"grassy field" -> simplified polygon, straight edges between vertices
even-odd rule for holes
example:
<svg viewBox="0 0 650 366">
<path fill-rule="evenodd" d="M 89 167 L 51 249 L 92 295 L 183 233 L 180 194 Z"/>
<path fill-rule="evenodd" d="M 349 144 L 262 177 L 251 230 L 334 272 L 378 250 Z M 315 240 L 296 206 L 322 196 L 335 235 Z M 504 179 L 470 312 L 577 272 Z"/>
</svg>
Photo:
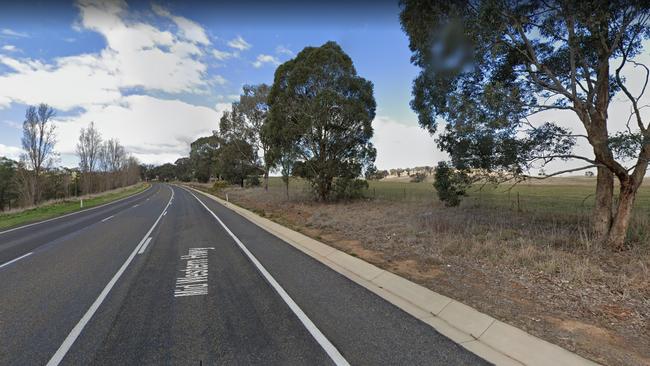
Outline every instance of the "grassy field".
<svg viewBox="0 0 650 366">
<path fill-rule="evenodd" d="M 560 177 L 523 182 L 516 185 L 490 185 L 482 187 L 478 186 L 472 187 L 463 201 L 463 207 L 483 207 L 504 208 L 518 211 L 539 212 L 545 213 L 558 212 L 577 214 L 588 213 L 594 206 L 595 178 L 577 177 Z M 369 189 L 364 193 L 367 197 L 383 200 L 403 202 L 418 202 L 437 201 L 436 193 L 431 182 L 412 183 L 399 179 L 385 179 L 380 181 L 369 181 Z M 645 184 L 640 188 L 636 203 L 637 210 L 644 213 L 650 212 L 650 184 Z M 308 183 L 299 179 L 292 179 L 290 183 L 290 196 L 296 198 L 308 197 L 309 193 Z M 280 178 L 272 177 L 269 184 L 271 190 L 285 190 Z"/>
<path fill-rule="evenodd" d="M 52 203 L 38 207 L 29 209 L 23 211 L 5 214 L 0 214 L 0 229 L 3 229 L 39 221 L 81 210 L 79 199 L 75 199 Z M 149 183 L 141 183 L 126 188 L 115 190 L 84 199 L 84 205 L 83 209 L 89 208 L 110 202 L 138 193 L 149 187 Z"/>
</svg>

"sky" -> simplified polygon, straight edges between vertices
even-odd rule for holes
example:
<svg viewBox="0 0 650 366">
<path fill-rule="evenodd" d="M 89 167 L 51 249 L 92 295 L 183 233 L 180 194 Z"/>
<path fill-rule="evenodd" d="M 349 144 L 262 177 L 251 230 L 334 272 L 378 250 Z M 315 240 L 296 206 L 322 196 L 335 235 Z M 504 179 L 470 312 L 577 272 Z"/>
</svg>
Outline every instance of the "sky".
<svg viewBox="0 0 650 366">
<path fill-rule="evenodd" d="M 255 1 L 143 1 L 136 2 L 83 0 L 77 2 L 55 1 L 6 2 L 0 1 L 0 154 L 17 160 L 20 154 L 21 127 L 27 106 L 45 102 L 55 108 L 60 165 L 71 167 L 78 164 L 74 149 L 81 129 L 94 122 L 105 139 L 116 138 L 142 163 L 161 164 L 188 155 L 190 142 L 217 129 L 222 114 L 238 96 L 244 84 L 272 83 L 275 67 L 293 57 L 306 46 L 319 46 L 330 40 L 337 42 L 352 59 L 359 75 L 373 82 L 377 106 L 373 142 L 377 149 L 376 166 L 381 169 L 433 165 L 447 156 L 437 149 L 433 136 L 418 126 L 416 114 L 410 109 L 411 85 L 419 70 L 411 64 L 407 37 L 400 27 L 397 1 Z M 584 130 L 573 113 L 549 111 L 530 118 L 534 124 L 554 121 L 579 133 Z M 624 130 L 630 105 L 619 95 L 611 102 L 609 114 L 610 131 Z M 627 68 L 623 74 L 632 90 L 640 91 L 644 80 L 642 71 Z M 553 162 L 545 169 L 548 173 L 584 165 L 578 162 Z M 589 145 L 581 140 L 576 149 L 577 154 L 593 158 Z M 650 54 L 644 52 L 638 61 L 650 64 Z M 641 104 L 650 104 L 650 96 L 645 96 Z M 617 67 L 617 60 L 612 60 L 612 67 Z"/>
<path fill-rule="evenodd" d="M 80 129 L 93 122 L 105 139 L 118 138 L 128 151 L 144 163 L 159 164 L 170 162 L 188 154 L 190 142 L 217 129 L 220 116 L 238 96 L 244 84 L 271 83 L 276 66 L 290 59 L 306 46 L 319 46 L 330 40 L 336 41 L 352 59 L 359 75 L 373 82 L 377 106 L 373 140 L 378 152 L 376 164 L 380 169 L 433 164 L 444 155 L 436 150 L 433 138 L 417 125 L 417 117 L 409 108 L 411 84 L 418 71 L 410 62 L 408 41 L 399 24 L 397 3 L 387 2 L 350 3 L 341 1 L 304 3 L 251 2 L 232 4 L 190 1 L 180 2 L 114 2 L 82 0 L 78 2 L 39 2 L 3 4 L 0 16 L 0 155 L 17 159 L 20 153 L 21 127 L 27 105 L 46 103 L 56 109 L 57 149 L 62 166 L 76 166 L 75 148 Z"/>
</svg>

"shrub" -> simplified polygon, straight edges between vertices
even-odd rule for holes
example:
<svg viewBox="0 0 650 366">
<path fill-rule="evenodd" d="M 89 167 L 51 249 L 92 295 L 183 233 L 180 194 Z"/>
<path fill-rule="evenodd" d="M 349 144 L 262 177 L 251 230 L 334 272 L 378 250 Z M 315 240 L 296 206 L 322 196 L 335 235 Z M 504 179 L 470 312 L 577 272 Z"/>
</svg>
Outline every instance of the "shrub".
<svg viewBox="0 0 650 366">
<path fill-rule="evenodd" d="M 426 175 L 427 174 L 418 172 L 412 176 L 410 182 L 414 183 L 418 183 L 422 182 L 426 179 Z"/>
<path fill-rule="evenodd" d="M 470 180 L 467 174 L 461 171 L 455 171 L 447 162 L 439 162 L 435 172 L 435 179 L 434 186 L 440 199 L 447 207 L 458 206 L 461 201 L 461 197 L 466 195 L 466 190 L 469 186 Z"/>
<path fill-rule="evenodd" d="M 223 180 L 216 180 L 213 185 L 212 188 L 213 191 L 220 191 L 220 190 L 228 187 L 229 185 L 229 183 Z"/>
<path fill-rule="evenodd" d="M 248 176 L 245 181 L 245 187 L 248 188 L 253 187 L 257 187 L 261 185 L 260 179 L 258 175 L 250 175 L 252 176 Z"/>
<path fill-rule="evenodd" d="M 337 178 L 334 182 L 334 198 L 338 200 L 346 200 L 364 198 L 364 191 L 368 189 L 369 186 L 367 181 L 361 179 L 341 178 Z"/>
</svg>

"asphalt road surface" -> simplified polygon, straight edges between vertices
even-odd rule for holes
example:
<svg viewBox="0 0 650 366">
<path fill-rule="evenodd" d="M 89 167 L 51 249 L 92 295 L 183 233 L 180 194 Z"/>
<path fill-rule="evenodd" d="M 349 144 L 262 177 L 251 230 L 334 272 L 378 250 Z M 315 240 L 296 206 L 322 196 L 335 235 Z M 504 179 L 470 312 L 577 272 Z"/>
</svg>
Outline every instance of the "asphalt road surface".
<svg viewBox="0 0 650 366">
<path fill-rule="evenodd" d="M 156 184 L 145 192 L 114 203 L 57 219 L 0 233 L 0 365 L 380 365 L 473 365 L 486 363 L 406 313 L 210 199 L 176 186 Z"/>
</svg>

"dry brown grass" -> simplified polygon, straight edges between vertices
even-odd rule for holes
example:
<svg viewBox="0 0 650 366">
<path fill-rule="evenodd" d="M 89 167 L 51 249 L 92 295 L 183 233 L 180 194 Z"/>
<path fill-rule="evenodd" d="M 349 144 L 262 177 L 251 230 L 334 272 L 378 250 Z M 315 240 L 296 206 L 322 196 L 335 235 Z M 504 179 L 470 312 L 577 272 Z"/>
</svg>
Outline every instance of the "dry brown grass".
<svg viewBox="0 0 650 366">
<path fill-rule="evenodd" d="M 446 208 L 434 202 L 425 203 L 372 200 L 334 204 L 319 204 L 310 202 L 308 192 L 293 192 L 291 201 L 286 201 L 281 190 L 243 189 L 226 189 L 230 200 L 345 251 L 465 303 L 550 341 L 601 363 L 616 365 L 650 364 L 650 243 L 648 237 L 650 224 L 647 216 L 636 216 L 631 232 L 634 244 L 630 250 L 618 253 L 599 247 L 589 235 L 588 216 L 580 213 L 522 212 L 500 208 L 478 207 L 471 205 L 458 208 Z"/>
</svg>

